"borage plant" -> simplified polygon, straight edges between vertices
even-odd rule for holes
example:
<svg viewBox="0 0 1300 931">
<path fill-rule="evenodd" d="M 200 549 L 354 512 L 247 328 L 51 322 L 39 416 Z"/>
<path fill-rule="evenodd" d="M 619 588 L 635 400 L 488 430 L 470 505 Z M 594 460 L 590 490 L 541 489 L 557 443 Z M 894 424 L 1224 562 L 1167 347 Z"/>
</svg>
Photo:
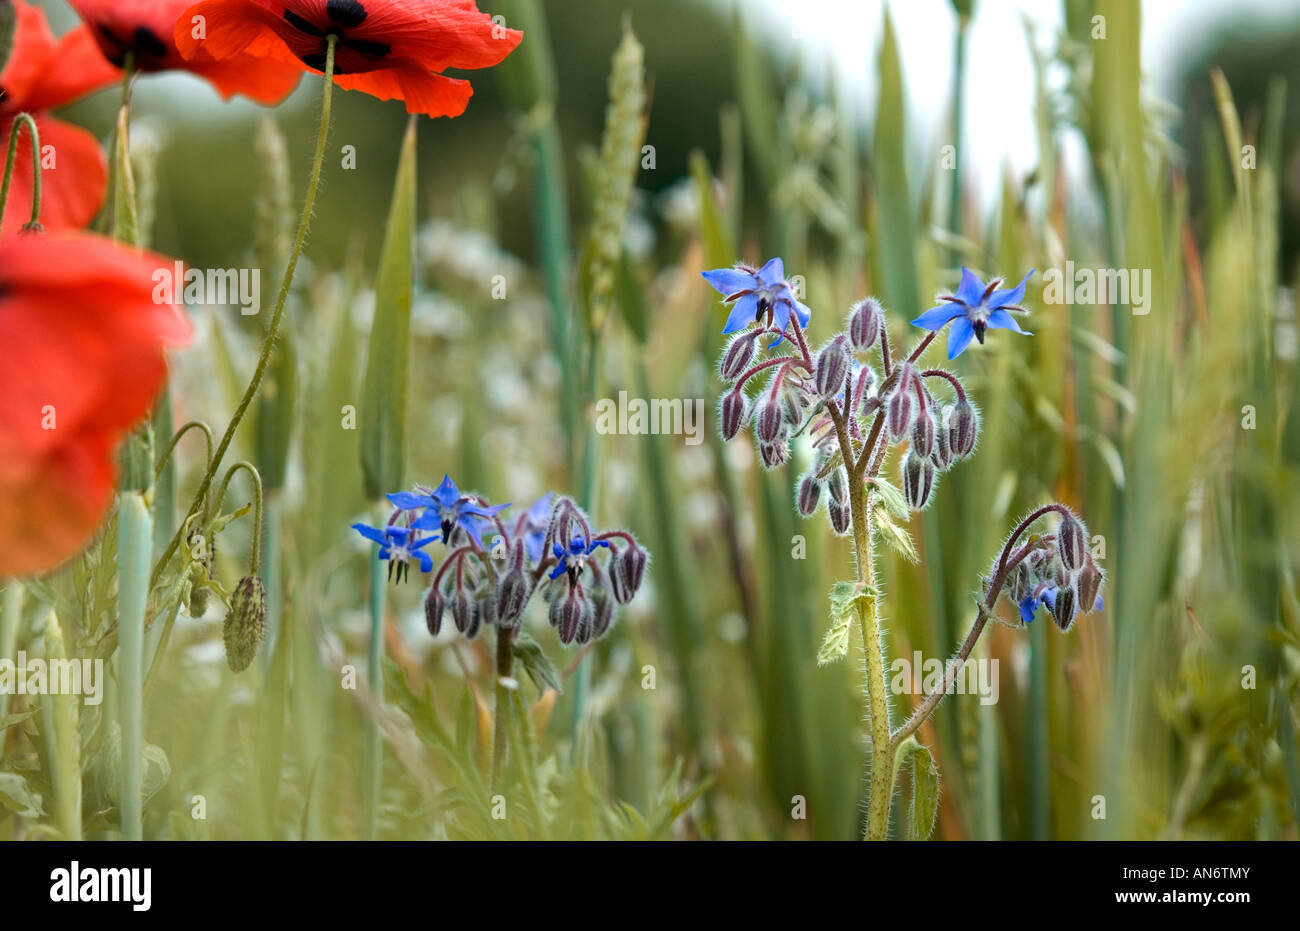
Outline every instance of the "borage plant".
<svg viewBox="0 0 1300 931">
<path fill-rule="evenodd" d="M 594 531 L 587 516 L 570 498 L 547 493 L 514 518 L 504 513 L 510 504 L 494 505 L 480 495 L 462 492 L 447 475 L 436 489 L 417 484 L 413 491 L 388 494 L 394 510 L 383 528 L 356 523 L 352 528 L 378 546 L 376 558 L 388 563 L 387 576 L 398 583 L 410 577 L 411 562 L 433 577 L 424 604 L 428 632 L 437 637 L 448 612 L 459 635 L 472 639 L 485 627 L 495 628 L 496 712 L 494 716 L 491 783 L 494 792 L 501 784 L 510 725 L 511 693 L 519 688 L 512 674 L 516 654 L 523 658 L 530 675 L 537 673 L 538 652 L 520 647 L 531 644 L 524 633 L 525 613 L 534 595 L 540 591 L 549 604 L 548 617 L 563 644 L 587 644 L 605 635 L 614 623 L 616 606 L 630 603 L 642 585 L 650 554 L 625 530 Z M 437 570 L 427 547 L 441 540 L 447 553 Z"/>
<path fill-rule="evenodd" d="M 812 312 L 799 301 L 778 257 L 759 268 L 742 265 L 702 273 L 731 308 L 723 334 L 734 334 L 718 364 L 722 380 L 732 386 L 720 401 L 720 426 L 724 440 L 733 440 L 746 423 L 751 423 L 762 465 L 769 470 L 790 461 L 792 442 L 807 433 L 812 452 L 811 465 L 795 483 L 795 507 L 804 518 L 813 515 L 824 500 L 834 533 L 853 536 L 856 579 L 835 584 L 831 593 L 831 625 L 818 658 L 822 663 L 847 655 L 851 625 L 856 622 L 862 634 L 870 724 L 871 764 L 866 839 L 887 837 L 894 786 L 901 764 L 911 761 L 913 778 L 912 837 L 928 837 L 937 815 L 938 775 L 929 752 L 914 736 L 955 681 L 989 620 L 1019 628 L 1031 622 L 1039 605 L 1045 606 L 1062 632 L 1070 629 L 1077 613 L 1100 609 L 1103 576 L 1088 551 L 1085 525 L 1065 506 L 1055 502 L 1034 510 L 1015 526 L 984 578 L 972 625 L 938 688 L 929 693 L 903 725 L 892 726 L 885 678 L 886 658 L 878 610 L 882 589 L 872 557 L 878 533 L 894 543 L 908 539 L 898 523 L 933 500 L 938 476 L 975 452 L 980 417 L 957 374 L 942 368 L 922 369 L 917 362 L 938 333 L 947 328 L 950 361 L 993 328 L 1023 333 L 1015 318 L 1030 275 L 1013 288 L 1001 288 L 1001 278 L 985 284 L 964 268 L 960 288 L 911 322 L 929 333 L 903 358 L 894 353 L 882 305 L 870 297 L 851 308 L 844 328 L 813 353 L 805 335 Z M 889 452 L 903 449 L 900 490 L 880 475 Z M 1004 594 L 1018 611 L 1018 620 L 1005 621 L 995 608 Z M 1054 532 L 1028 533 L 1034 524 L 1055 516 Z M 952 399 L 940 402 L 932 387 Z"/>
</svg>

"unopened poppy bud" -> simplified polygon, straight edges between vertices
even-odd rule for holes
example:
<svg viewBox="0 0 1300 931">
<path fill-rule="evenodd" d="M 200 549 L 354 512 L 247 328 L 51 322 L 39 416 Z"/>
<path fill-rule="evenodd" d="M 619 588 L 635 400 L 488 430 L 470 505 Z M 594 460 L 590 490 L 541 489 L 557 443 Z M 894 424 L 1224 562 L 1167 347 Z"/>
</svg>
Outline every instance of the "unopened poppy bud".
<svg viewBox="0 0 1300 931">
<path fill-rule="evenodd" d="M 440 632 L 446 608 L 446 599 L 438 588 L 434 585 L 426 596 L 424 603 L 425 616 L 427 629 L 432 636 L 436 637 Z"/>
<path fill-rule="evenodd" d="M 909 451 L 903 466 L 904 490 L 907 505 L 913 510 L 921 510 L 929 500 L 933 487 L 935 472 L 934 464 L 928 459 Z"/>
<path fill-rule="evenodd" d="M 1075 618 L 1077 601 L 1075 590 L 1068 586 L 1057 590 L 1054 600 L 1049 606 L 1049 610 L 1057 626 L 1063 631 L 1068 631 Z"/>
<path fill-rule="evenodd" d="M 978 415 L 973 405 L 963 397 L 953 406 L 949 419 L 949 442 L 955 459 L 963 459 L 969 457 L 974 449 L 978 433 Z"/>
<path fill-rule="evenodd" d="M 1100 593 L 1104 579 L 1104 575 L 1090 555 L 1085 560 L 1085 564 L 1078 577 L 1077 582 L 1079 609 L 1085 613 L 1099 610 Z"/>
<path fill-rule="evenodd" d="M 880 304 L 873 298 L 867 298 L 856 305 L 850 312 L 848 330 L 854 349 L 863 350 L 870 348 L 879 337 L 882 327 L 883 313 Z"/>
<path fill-rule="evenodd" d="M 820 351 L 814 365 L 814 379 L 817 392 L 822 398 L 833 398 L 842 392 L 850 367 L 850 359 L 845 339 L 842 335 L 836 337 Z"/>
<path fill-rule="evenodd" d="M 641 586 L 648 560 L 646 551 L 633 542 L 614 556 L 610 566 L 611 580 L 616 600 L 622 605 L 630 602 Z"/>
<path fill-rule="evenodd" d="M 911 433 L 911 444 L 912 450 L 922 457 L 928 456 L 933 452 L 936 435 L 936 425 L 934 415 L 928 407 L 919 411 L 914 420 Z"/>
<path fill-rule="evenodd" d="M 851 510 L 848 503 L 837 503 L 832 500 L 828 504 L 828 511 L 833 531 L 838 535 L 845 535 L 850 527 L 851 519 Z"/>
<path fill-rule="evenodd" d="M 900 439 L 908 434 L 915 413 L 912 394 L 896 390 L 887 403 L 887 425 L 891 438 Z"/>
<path fill-rule="evenodd" d="M 720 376 L 726 382 L 734 382 L 748 367 L 754 358 L 756 350 L 754 336 L 747 332 L 732 339 L 724 353 L 720 365 Z"/>
<path fill-rule="evenodd" d="M 782 432 L 784 420 L 780 405 L 777 399 L 765 395 L 757 408 L 755 419 L 755 429 L 757 437 L 761 442 L 770 444 L 775 442 Z"/>
<path fill-rule="evenodd" d="M 736 436 L 743 422 L 746 410 L 746 400 L 743 394 L 738 390 L 734 390 L 725 394 L 720 403 L 720 424 L 721 434 L 724 440 L 730 440 Z"/>
<path fill-rule="evenodd" d="M 1067 514 L 1061 521 L 1057 531 L 1058 550 L 1065 569 L 1072 573 L 1082 569 L 1086 556 L 1086 531 L 1081 521 L 1072 514 Z"/>
<path fill-rule="evenodd" d="M 790 448 L 788 443 L 783 440 L 775 443 L 759 443 L 760 460 L 764 468 L 769 469 L 776 468 L 784 464 L 789 460 Z"/>
<path fill-rule="evenodd" d="M 254 659 L 263 639 L 267 609 L 267 597 L 265 587 L 258 576 L 246 576 L 238 582 L 231 596 L 229 607 L 223 625 L 223 636 L 228 664 L 232 671 L 238 673 L 247 669 Z"/>
<path fill-rule="evenodd" d="M 797 509 L 801 516 L 807 517 L 812 515 L 816 510 L 820 502 L 822 491 L 822 484 L 817 478 L 815 474 L 809 473 L 801 478 L 797 487 L 796 502 Z"/>
<path fill-rule="evenodd" d="M 495 605 L 495 621 L 502 629 L 513 629 L 519 625 L 530 594 L 530 586 L 525 574 L 517 568 L 511 568 L 501 578 L 496 591 Z"/>
</svg>

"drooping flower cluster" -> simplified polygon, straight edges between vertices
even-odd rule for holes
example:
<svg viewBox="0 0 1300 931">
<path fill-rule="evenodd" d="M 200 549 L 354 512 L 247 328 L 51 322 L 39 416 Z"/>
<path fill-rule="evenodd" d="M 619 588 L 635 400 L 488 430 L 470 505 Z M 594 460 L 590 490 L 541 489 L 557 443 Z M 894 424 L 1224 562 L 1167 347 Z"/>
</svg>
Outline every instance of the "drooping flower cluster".
<svg viewBox="0 0 1300 931">
<path fill-rule="evenodd" d="M 410 576 L 410 564 L 417 561 L 423 574 L 434 572 L 435 561 L 426 548 L 434 542 L 443 541 L 448 552 L 434 576 L 424 604 L 429 633 L 438 635 L 448 611 L 459 634 L 473 639 L 486 624 L 512 634 L 520 628 L 528 604 L 539 589 L 549 604 L 549 619 L 564 644 L 585 643 L 604 635 L 613 625 L 616 606 L 629 603 L 642 585 L 649 555 L 627 530 L 595 532 L 581 509 L 570 498 L 546 494 L 512 519 L 503 513 L 510 505 L 493 505 L 478 494 L 461 492 L 448 476 L 436 489 L 417 485 L 413 491 L 387 495 L 396 508 L 384 528 L 354 523 L 359 534 L 379 545 L 377 559 L 389 562 L 388 577 L 399 582 Z"/>
<path fill-rule="evenodd" d="M 1006 582 L 1002 593 L 1017 606 L 1022 624 L 1032 623 L 1039 606 L 1045 606 L 1057 626 L 1063 631 L 1069 630 L 1078 614 L 1102 610 L 1105 604 L 1101 596 L 1104 577 L 1088 548 L 1088 535 L 1082 520 L 1061 507 L 1062 516 L 1054 534 L 1034 537 L 1023 547 L 1010 555 L 1005 572 Z"/>
</svg>

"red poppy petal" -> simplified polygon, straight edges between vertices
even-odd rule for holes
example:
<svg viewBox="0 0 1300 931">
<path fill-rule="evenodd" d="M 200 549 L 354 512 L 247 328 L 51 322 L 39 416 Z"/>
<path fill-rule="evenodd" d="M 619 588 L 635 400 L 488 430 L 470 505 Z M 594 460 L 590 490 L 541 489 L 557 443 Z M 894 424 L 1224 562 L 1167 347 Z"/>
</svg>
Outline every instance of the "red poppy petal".
<svg viewBox="0 0 1300 931">
<path fill-rule="evenodd" d="M 105 197 L 107 186 L 107 163 L 95 137 L 84 130 L 44 114 L 35 115 L 43 155 L 41 223 L 49 232 L 83 228 L 96 216 Z M 31 148 L 24 130 L 17 155 L 8 201 L 0 220 L 0 236 L 15 232 L 30 219 L 33 181 Z M 0 138 L 9 139 L 10 121 L 0 119 Z"/>
<path fill-rule="evenodd" d="M 302 64 L 290 51 L 278 32 L 285 22 L 268 9 L 250 0 L 205 0 L 185 10 L 177 21 L 173 36 L 177 47 L 183 57 L 192 59 L 202 52 L 215 59 L 229 59 L 244 53 L 261 58 L 269 58 L 301 68 Z"/>
<path fill-rule="evenodd" d="M 463 113 L 473 92 L 470 82 L 425 72 L 415 66 L 336 76 L 336 83 L 344 89 L 361 91 L 382 100 L 398 99 L 405 101 L 407 113 L 419 113 L 434 117 L 444 116 L 455 117 Z"/>
<path fill-rule="evenodd" d="M 29 91 L 23 106 L 29 110 L 54 109 L 64 106 L 85 95 L 115 83 L 121 79 L 121 71 L 106 60 L 87 25 L 81 24 L 61 37 L 55 45 L 49 57 L 49 64 Z"/>
<path fill-rule="evenodd" d="M 362 0 L 368 14 L 361 24 L 344 32 L 347 38 L 385 43 L 392 46 L 392 56 L 417 60 L 429 70 L 486 68 L 501 63 L 522 41 L 523 33 L 495 23 L 489 15 L 479 11 L 473 2 L 438 2 L 422 4 L 408 4 L 379 0 Z M 311 0 L 310 4 L 325 7 L 326 0 Z"/>
<path fill-rule="evenodd" d="M 0 76 L 0 84 L 9 100 L 9 104 L 17 111 L 25 106 L 28 93 L 45 69 L 55 42 L 42 10 L 19 0 L 14 1 L 16 16 L 10 56 Z"/>
<path fill-rule="evenodd" d="M 286 98 L 296 87 L 304 72 L 300 64 L 288 65 L 277 60 L 244 54 L 227 59 L 217 60 L 201 52 L 186 64 L 186 69 L 210 82 L 226 100 L 238 93 L 264 105 L 274 105 Z"/>
</svg>

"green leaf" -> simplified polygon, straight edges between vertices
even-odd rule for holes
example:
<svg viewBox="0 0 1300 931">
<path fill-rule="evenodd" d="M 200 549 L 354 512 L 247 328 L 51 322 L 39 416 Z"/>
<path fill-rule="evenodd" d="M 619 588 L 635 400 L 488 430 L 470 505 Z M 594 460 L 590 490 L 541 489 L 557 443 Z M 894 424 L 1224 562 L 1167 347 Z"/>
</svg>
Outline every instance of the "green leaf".
<svg viewBox="0 0 1300 931">
<path fill-rule="evenodd" d="M 118 112 L 114 164 L 113 234 L 116 240 L 134 246 L 141 246 L 136 205 L 136 191 L 129 145 L 129 121 L 128 108 L 124 105 Z M 179 281 L 175 286 L 180 287 Z"/>
<path fill-rule="evenodd" d="M 44 814 L 41 804 L 41 796 L 30 789 L 23 777 L 15 773 L 0 772 L 0 805 L 24 818 L 38 818 Z"/>
<path fill-rule="evenodd" d="M 831 624 L 825 635 L 817 656 L 818 666 L 826 665 L 844 658 L 848 652 L 852 624 L 859 610 L 874 610 L 877 593 L 874 588 L 844 581 L 834 583 L 830 593 Z"/>
<path fill-rule="evenodd" d="M 359 413 L 362 467 L 367 498 L 378 499 L 383 493 L 404 488 L 407 403 L 409 383 L 410 320 L 414 286 L 414 246 L 416 215 L 416 120 L 411 118 L 404 137 L 375 288 L 375 306 Z"/>
<path fill-rule="evenodd" d="M 916 549 L 909 532 L 904 528 L 895 523 L 892 517 L 884 507 L 877 506 L 874 511 L 875 524 L 885 542 L 910 562 L 915 563 L 920 562 Z"/>
<path fill-rule="evenodd" d="M 563 691 L 557 671 L 539 644 L 523 631 L 512 646 L 515 657 L 521 661 L 526 672 L 540 693 L 549 688 L 559 693 Z"/>
<path fill-rule="evenodd" d="M 883 276 L 884 290 L 888 305 L 894 312 L 909 316 L 919 308 L 914 223 L 907 172 L 906 136 L 902 72 L 892 19 L 886 11 L 883 26 L 883 40 L 879 56 L 879 95 L 873 145 L 873 194 L 877 202 L 879 229 L 889 231 L 879 239 L 879 263 Z"/>
<path fill-rule="evenodd" d="M 911 762 L 912 797 L 909 809 L 908 839 L 916 841 L 927 839 L 933 831 L 937 818 L 939 795 L 939 774 L 929 749 L 919 743 L 914 736 L 909 738 L 900 749 L 896 769 L 904 762 Z"/>
<path fill-rule="evenodd" d="M 909 510 L 903 493 L 892 483 L 880 476 L 867 479 L 867 485 L 876 492 L 881 503 L 899 520 L 907 520 L 909 516 Z"/>
</svg>

